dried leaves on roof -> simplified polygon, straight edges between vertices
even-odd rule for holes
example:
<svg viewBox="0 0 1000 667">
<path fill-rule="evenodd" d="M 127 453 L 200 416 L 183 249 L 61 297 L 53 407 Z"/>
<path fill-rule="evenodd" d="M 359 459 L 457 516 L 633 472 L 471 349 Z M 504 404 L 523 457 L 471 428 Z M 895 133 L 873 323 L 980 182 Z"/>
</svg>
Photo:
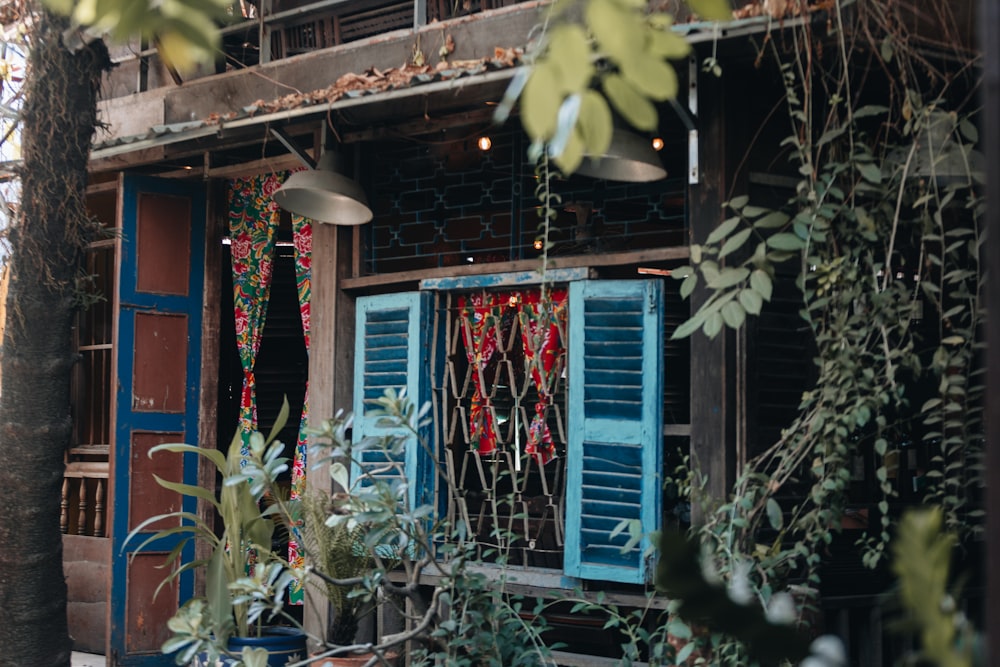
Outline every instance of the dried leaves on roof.
<svg viewBox="0 0 1000 667">
<path fill-rule="evenodd" d="M 833 4 L 833 0 L 820 0 L 811 3 L 803 0 L 755 0 L 733 11 L 733 19 L 743 19 L 764 16 L 770 16 L 777 19 L 796 17 L 824 9 L 830 8 Z"/>
<path fill-rule="evenodd" d="M 512 67 L 517 65 L 523 53 L 523 49 L 495 47 L 493 57 L 468 60 L 443 60 L 436 65 L 406 63 L 402 66 L 381 70 L 373 67 L 362 73 L 346 73 L 328 87 L 308 92 L 297 92 L 270 101 L 258 100 L 243 111 L 249 114 L 271 113 L 320 104 L 329 104 L 344 97 L 357 96 L 413 86 L 434 81 L 453 79 L 461 76 Z M 228 120 L 243 114 L 232 113 L 224 115 L 212 114 L 207 120 L 212 123 Z"/>
</svg>

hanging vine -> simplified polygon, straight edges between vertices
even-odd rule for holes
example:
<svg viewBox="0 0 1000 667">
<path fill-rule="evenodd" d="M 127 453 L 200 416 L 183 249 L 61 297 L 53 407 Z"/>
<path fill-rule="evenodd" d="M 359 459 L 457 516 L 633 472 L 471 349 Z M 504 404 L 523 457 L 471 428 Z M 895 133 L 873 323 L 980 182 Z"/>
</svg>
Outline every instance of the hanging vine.
<svg viewBox="0 0 1000 667">
<path fill-rule="evenodd" d="M 700 282 L 710 289 L 710 298 L 675 332 L 676 337 L 740 327 L 771 300 L 779 263 L 795 262 L 803 316 L 815 345 L 816 383 L 802 398 L 797 416 L 777 440 L 747 463 L 729 501 L 719 506 L 700 530 L 718 569 L 727 578 L 749 562 L 754 590 L 762 604 L 792 584 L 807 607 L 818 591 L 822 554 L 842 525 L 855 457 L 873 455 L 879 496 L 871 509 L 876 529 L 859 541 L 865 565 L 875 567 L 883 561 L 900 509 L 896 472 L 911 438 L 925 443 L 930 465 L 918 479 L 925 500 L 941 506 L 946 527 L 966 539 L 981 530 L 983 370 L 980 366 L 983 270 L 980 260 L 983 208 L 974 145 L 978 139 L 967 93 L 960 95 L 956 80 L 967 90 L 975 90 L 974 55 L 953 45 L 962 43 L 944 20 L 939 45 L 949 44 L 947 57 L 934 58 L 923 33 L 888 3 L 833 3 L 825 31 L 810 22 L 763 39 L 758 62 L 777 62 L 784 86 L 790 132 L 783 142 L 800 176 L 795 196 L 777 211 L 753 205 L 746 195 L 726 202 L 731 214 L 701 246 L 692 246 L 691 265 L 672 272 L 687 297 Z M 947 20 L 947 3 L 935 2 L 928 12 Z"/>
</svg>

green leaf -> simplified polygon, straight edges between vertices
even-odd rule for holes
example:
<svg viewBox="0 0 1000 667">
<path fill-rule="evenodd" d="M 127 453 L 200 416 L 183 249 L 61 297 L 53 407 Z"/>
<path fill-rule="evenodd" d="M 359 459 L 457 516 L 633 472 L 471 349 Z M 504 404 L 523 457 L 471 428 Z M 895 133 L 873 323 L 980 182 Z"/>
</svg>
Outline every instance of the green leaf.
<svg viewBox="0 0 1000 667">
<path fill-rule="evenodd" d="M 804 249 L 804 242 L 795 233 L 785 233 L 779 233 L 769 237 L 766 241 L 768 247 L 778 250 L 791 252 Z"/>
<path fill-rule="evenodd" d="M 828 130 L 817 140 L 816 145 L 817 148 L 822 146 L 841 136 L 845 131 L 847 126 L 846 125 Z"/>
<path fill-rule="evenodd" d="M 709 21 L 727 21 L 733 18 L 731 6 L 727 0 L 686 0 L 691 9 L 702 18 Z"/>
<path fill-rule="evenodd" d="M 546 141 L 552 136 L 556 128 L 558 111 L 562 102 L 556 69 L 544 62 L 535 66 L 531 75 L 526 84 L 521 98 L 522 122 L 526 132 L 533 140 Z"/>
<path fill-rule="evenodd" d="M 587 155 L 603 155 L 610 145 L 613 129 L 612 115 L 605 98 L 594 90 L 587 90 L 582 94 L 577 124 Z"/>
<path fill-rule="evenodd" d="M 755 228 L 760 229 L 782 228 L 789 221 L 789 215 L 780 211 L 771 211 L 771 212 L 757 220 L 753 224 Z"/>
<path fill-rule="evenodd" d="M 687 299 L 693 291 L 696 286 L 698 281 L 697 274 L 693 273 L 686 278 L 685 278 L 680 287 L 679 291 L 681 298 Z"/>
<path fill-rule="evenodd" d="M 749 197 L 745 195 L 741 195 L 733 198 L 726 204 L 734 210 L 738 211 L 748 204 L 749 200 Z"/>
<path fill-rule="evenodd" d="M 566 174 L 571 174 L 578 168 L 584 157 L 584 145 L 579 132 L 574 130 L 570 135 L 562 151 L 559 155 L 554 157 L 555 164 Z"/>
<path fill-rule="evenodd" d="M 584 16 L 587 27 L 593 35 L 601 52 L 620 64 L 626 61 L 644 57 L 645 27 L 638 13 L 623 6 L 612 0 L 592 0 L 586 5 Z"/>
<path fill-rule="evenodd" d="M 723 320 L 727 326 L 733 329 L 737 329 L 742 326 L 746 318 L 746 312 L 742 306 L 736 301 L 731 301 L 722 307 L 721 314 Z"/>
<path fill-rule="evenodd" d="M 865 105 L 854 111 L 853 116 L 855 119 L 886 114 L 889 110 L 888 107 L 880 105 Z"/>
<path fill-rule="evenodd" d="M 684 280 L 695 272 L 694 268 L 689 265 L 683 265 L 670 270 L 670 277 L 675 280 Z"/>
<path fill-rule="evenodd" d="M 646 53 L 637 58 L 632 58 L 620 62 L 620 70 L 623 76 L 627 80 L 642 94 L 655 101 L 661 101 L 676 98 L 678 90 L 678 81 L 676 72 L 670 64 L 659 59 L 650 57 Z"/>
<path fill-rule="evenodd" d="M 769 498 L 766 504 L 766 511 L 769 522 L 773 530 L 780 530 L 783 526 L 783 514 L 777 501 L 773 498 Z"/>
<path fill-rule="evenodd" d="M 725 220 L 711 232 L 706 240 L 706 244 L 713 244 L 717 243 L 730 234 L 737 226 L 740 222 L 740 218 L 735 216 Z"/>
<path fill-rule="evenodd" d="M 673 636 L 684 641 L 692 637 L 692 631 L 689 625 L 675 615 L 667 623 L 667 631 Z"/>
<path fill-rule="evenodd" d="M 880 54 L 885 63 L 891 62 L 893 55 L 893 48 L 891 36 L 887 35 L 882 41 L 880 45 Z"/>
<path fill-rule="evenodd" d="M 331 478 L 336 485 L 335 492 L 350 490 L 350 472 L 343 462 L 335 461 L 330 466 L 329 470 Z"/>
<path fill-rule="evenodd" d="M 877 184 L 881 183 L 882 179 L 881 169 L 876 163 L 855 163 L 862 177 L 870 183 Z"/>
<path fill-rule="evenodd" d="M 651 56 L 673 60 L 686 57 L 691 51 L 691 45 L 680 35 L 667 28 L 666 29 L 651 26 L 647 31 L 648 39 L 647 50 Z"/>
<path fill-rule="evenodd" d="M 759 315 L 761 311 L 763 303 L 762 296 L 756 291 L 752 289 L 742 289 L 738 297 L 739 301 L 748 314 Z"/>
<path fill-rule="evenodd" d="M 700 266 L 702 275 L 709 285 L 714 281 L 718 279 L 719 273 L 719 269 L 717 263 L 711 260 L 705 260 Z"/>
<path fill-rule="evenodd" d="M 743 267 L 725 267 L 712 279 L 708 281 L 707 286 L 713 289 L 724 289 L 738 284 L 745 280 L 750 274 L 750 270 Z"/>
<path fill-rule="evenodd" d="M 583 27 L 575 23 L 564 23 L 551 28 L 548 46 L 548 57 L 556 68 L 561 93 L 565 95 L 581 92 L 589 86 L 594 70 L 592 63 L 590 45 Z"/>
<path fill-rule="evenodd" d="M 771 300 L 773 289 L 773 284 L 770 275 L 765 271 L 761 269 L 757 269 L 750 274 L 750 287 L 762 297 L 762 299 L 769 302 Z"/>
<path fill-rule="evenodd" d="M 720 313 L 714 313 L 706 319 L 702 328 L 704 334 L 712 340 L 721 331 L 723 324 L 723 319 Z"/>
<path fill-rule="evenodd" d="M 697 313 L 696 314 L 678 326 L 671 335 L 671 339 L 680 339 L 688 337 L 701 327 L 705 319 L 705 318 Z"/>
<path fill-rule="evenodd" d="M 722 247 L 719 253 L 719 259 L 723 258 L 742 247 L 749 237 L 753 230 L 748 228 L 737 233 L 728 239 Z"/>
<path fill-rule="evenodd" d="M 751 218 L 758 217 L 768 212 L 770 210 L 763 207 L 755 206 L 747 206 L 743 208 L 742 213 L 745 216 Z"/>
<path fill-rule="evenodd" d="M 960 132 L 965 139 L 971 143 L 976 144 L 979 140 L 979 136 L 978 131 L 974 123 L 973 123 L 966 118 L 963 118 L 960 122 L 958 127 Z"/>
<path fill-rule="evenodd" d="M 938 398 L 932 398 L 927 401 L 923 404 L 921 408 L 921 412 L 926 412 L 930 410 L 934 409 L 938 407 L 942 404 L 942 399 Z"/>
<path fill-rule="evenodd" d="M 602 83 L 604 91 L 612 105 L 630 125 L 641 130 L 652 130 L 656 128 L 658 120 L 658 116 L 653 103 L 634 89 L 632 85 L 621 76 L 616 74 L 608 74 L 603 78 Z"/>
</svg>

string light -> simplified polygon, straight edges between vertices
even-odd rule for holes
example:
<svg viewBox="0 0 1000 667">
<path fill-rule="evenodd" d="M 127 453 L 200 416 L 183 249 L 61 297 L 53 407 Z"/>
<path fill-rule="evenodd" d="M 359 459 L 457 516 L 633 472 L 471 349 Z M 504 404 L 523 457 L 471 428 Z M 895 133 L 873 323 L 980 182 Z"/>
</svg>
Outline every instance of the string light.
<svg viewBox="0 0 1000 667">
<path fill-rule="evenodd" d="M 539 251 L 542 250 L 543 246 L 543 241 L 540 239 L 536 239 L 533 244 L 534 249 Z"/>
<path fill-rule="evenodd" d="M 488 136 L 484 135 L 479 137 L 477 141 L 477 145 L 480 150 L 484 152 L 489 151 L 492 146 L 492 139 Z"/>
<path fill-rule="evenodd" d="M 652 146 L 655 151 L 659 151 L 663 149 L 664 145 L 664 140 L 660 137 L 654 137 L 652 140 Z"/>
</svg>

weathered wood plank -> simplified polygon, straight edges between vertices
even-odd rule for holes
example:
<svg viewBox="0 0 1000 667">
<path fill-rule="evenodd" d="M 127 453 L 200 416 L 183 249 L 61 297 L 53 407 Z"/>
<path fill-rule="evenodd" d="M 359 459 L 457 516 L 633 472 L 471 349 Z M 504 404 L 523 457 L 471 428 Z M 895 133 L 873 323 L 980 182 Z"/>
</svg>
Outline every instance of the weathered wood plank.
<svg viewBox="0 0 1000 667">
<path fill-rule="evenodd" d="M 375 287 L 383 287 L 423 281 L 456 277 L 536 271 L 540 265 L 540 259 L 528 259 L 505 262 L 474 264 L 461 266 L 399 272 L 343 279 L 341 283 L 342 288 L 349 291 Z M 690 255 L 689 246 L 674 246 L 637 251 L 605 254 L 550 258 L 547 267 L 549 271 L 566 268 L 611 266 L 663 261 L 686 260 Z"/>
</svg>

